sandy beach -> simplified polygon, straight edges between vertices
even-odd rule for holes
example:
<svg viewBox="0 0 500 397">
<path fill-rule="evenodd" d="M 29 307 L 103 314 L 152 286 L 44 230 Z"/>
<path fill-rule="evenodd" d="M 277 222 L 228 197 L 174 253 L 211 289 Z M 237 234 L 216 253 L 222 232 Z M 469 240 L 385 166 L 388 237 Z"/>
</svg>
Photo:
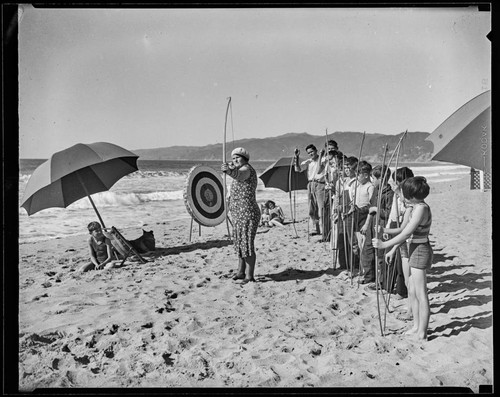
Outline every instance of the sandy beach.
<svg viewBox="0 0 500 397">
<path fill-rule="evenodd" d="M 471 191 L 467 176 L 458 181 L 433 185 L 428 199 L 433 215 L 431 242 L 434 249 L 434 263 L 427 277 L 431 314 L 428 342 L 416 341 L 402 334 L 411 324 L 395 318 L 404 308 L 405 300 L 390 299 L 384 337 L 380 332 L 375 292 L 350 280 L 348 273 L 332 269 L 332 251 L 316 237 L 307 238 L 306 208 L 302 202 L 298 208 L 297 238 L 292 223 L 282 228 L 260 229 L 256 239 L 257 258 L 256 273 L 257 282 L 241 286 L 231 279 L 237 263 L 232 243 L 228 240 L 225 223 L 213 228 L 202 227 L 200 237 L 196 226 L 189 242 L 189 220 L 159 221 L 144 228 L 155 232 L 157 250 L 147 255 L 148 263 L 129 261 L 122 268 L 81 273 L 76 270 L 88 260 L 86 241 L 78 236 L 21 244 L 19 248 L 19 389 L 25 391 L 41 388 L 162 387 L 466 387 L 478 393 L 480 385 L 493 385 L 493 359 L 491 221 L 491 192 Z M 122 229 L 127 238 L 138 237 L 140 230 Z M 283 203 L 285 213 L 289 215 L 288 203 Z"/>
</svg>

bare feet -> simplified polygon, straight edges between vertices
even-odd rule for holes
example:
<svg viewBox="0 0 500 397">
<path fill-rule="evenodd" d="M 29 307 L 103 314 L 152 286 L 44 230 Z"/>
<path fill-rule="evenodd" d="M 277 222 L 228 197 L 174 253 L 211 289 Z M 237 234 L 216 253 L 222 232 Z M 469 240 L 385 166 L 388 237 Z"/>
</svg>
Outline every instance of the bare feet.
<svg viewBox="0 0 500 397">
<path fill-rule="evenodd" d="M 231 278 L 234 280 L 245 279 L 245 274 L 237 274 Z"/>
<path fill-rule="evenodd" d="M 253 278 L 249 279 L 247 278 L 245 278 L 241 281 L 240 285 L 244 285 L 250 282 L 254 282 L 257 281 Z"/>
</svg>

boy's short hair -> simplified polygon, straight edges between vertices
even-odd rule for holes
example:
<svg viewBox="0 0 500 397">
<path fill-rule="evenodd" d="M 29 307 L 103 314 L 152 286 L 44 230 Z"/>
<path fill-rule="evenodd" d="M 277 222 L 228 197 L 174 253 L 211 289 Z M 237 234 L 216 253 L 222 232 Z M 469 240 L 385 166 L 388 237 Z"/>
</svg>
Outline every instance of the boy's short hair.
<svg viewBox="0 0 500 397">
<path fill-rule="evenodd" d="M 414 177 L 414 175 L 411 169 L 407 167 L 401 167 L 396 170 L 395 174 L 392 175 L 392 179 L 397 182 L 399 183 L 403 182 L 406 178 Z"/>
<path fill-rule="evenodd" d="M 403 195 L 406 199 L 414 199 L 423 200 L 429 195 L 430 189 L 429 185 L 427 183 L 426 178 L 421 176 L 411 177 L 403 181 L 401 188 Z"/>
<path fill-rule="evenodd" d="M 345 159 L 345 165 L 350 166 L 348 167 L 352 168 L 356 167 L 358 163 L 358 159 L 356 157 L 352 156 Z"/>
<path fill-rule="evenodd" d="M 372 170 L 372 166 L 366 161 L 363 160 L 359 162 L 358 167 L 358 174 L 361 173 L 366 173 L 371 174 Z"/>
<path fill-rule="evenodd" d="M 102 228 L 99 222 L 95 221 L 91 222 L 87 226 L 89 233 L 91 233 L 95 230 L 102 229 Z"/>
<path fill-rule="evenodd" d="M 312 150 L 317 151 L 317 149 L 314 144 L 310 144 L 306 146 L 305 150 L 307 151 L 309 149 L 314 149 Z"/>
<path fill-rule="evenodd" d="M 372 174 L 375 178 L 380 179 L 383 175 L 387 175 L 385 177 L 385 179 L 387 182 L 391 176 L 391 172 L 389 168 L 385 165 L 384 166 L 380 165 L 376 165 L 372 170 Z"/>
<path fill-rule="evenodd" d="M 327 146 L 329 145 L 334 147 L 338 149 L 338 145 L 336 141 L 332 140 L 328 140 L 327 145 Z"/>
</svg>

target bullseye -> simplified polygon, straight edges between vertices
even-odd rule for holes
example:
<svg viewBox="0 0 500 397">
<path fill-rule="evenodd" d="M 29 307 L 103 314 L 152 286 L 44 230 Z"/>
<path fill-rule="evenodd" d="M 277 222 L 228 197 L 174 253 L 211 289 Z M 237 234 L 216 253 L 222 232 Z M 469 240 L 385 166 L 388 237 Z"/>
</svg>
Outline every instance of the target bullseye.
<svg viewBox="0 0 500 397">
<path fill-rule="evenodd" d="M 184 192 L 184 200 L 188 211 L 195 221 L 204 226 L 216 226 L 224 221 L 225 217 L 224 211 L 223 184 L 221 176 L 213 168 L 206 166 L 195 166 L 189 171 Z"/>
</svg>

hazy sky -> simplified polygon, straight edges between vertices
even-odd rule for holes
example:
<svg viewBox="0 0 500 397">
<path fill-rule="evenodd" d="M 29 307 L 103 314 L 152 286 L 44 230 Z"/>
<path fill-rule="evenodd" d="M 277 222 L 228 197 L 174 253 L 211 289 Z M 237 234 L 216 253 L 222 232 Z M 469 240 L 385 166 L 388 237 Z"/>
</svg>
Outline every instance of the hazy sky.
<svg viewBox="0 0 500 397">
<path fill-rule="evenodd" d="M 179 145 L 200 146 L 223 141 L 227 97 L 232 97 L 232 122 L 228 121 L 228 139 L 261 138 L 295 132 L 323 135 L 325 131 L 365 131 L 369 133 L 397 134 L 405 130 L 431 132 L 459 107 L 491 86 L 491 50 L 487 35 L 491 28 L 491 14 L 473 8 L 390 8 L 202 9 L 35 9 L 25 5 L 19 30 L 19 76 L 20 158 L 47 158 L 53 153 L 79 142 L 108 141 L 131 150 Z"/>
</svg>

